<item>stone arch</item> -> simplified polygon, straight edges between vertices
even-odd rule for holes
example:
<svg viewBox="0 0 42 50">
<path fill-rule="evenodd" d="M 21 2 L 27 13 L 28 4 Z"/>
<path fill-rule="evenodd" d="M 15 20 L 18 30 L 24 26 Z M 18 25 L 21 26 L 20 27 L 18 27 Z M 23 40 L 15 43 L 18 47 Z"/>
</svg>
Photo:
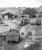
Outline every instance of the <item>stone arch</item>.
<svg viewBox="0 0 42 50">
<path fill-rule="evenodd" d="M 32 15 L 32 18 L 36 18 L 36 15 Z"/>
</svg>

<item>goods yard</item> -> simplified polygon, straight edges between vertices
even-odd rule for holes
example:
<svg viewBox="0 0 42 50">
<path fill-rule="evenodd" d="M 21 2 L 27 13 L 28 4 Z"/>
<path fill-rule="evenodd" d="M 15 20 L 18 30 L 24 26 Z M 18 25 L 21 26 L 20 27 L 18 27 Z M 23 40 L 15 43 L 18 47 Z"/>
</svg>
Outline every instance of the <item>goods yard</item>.
<svg viewBox="0 0 42 50">
<path fill-rule="evenodd" d="M 11 11 L 8 12 L 8 11 L 2 13 L 2 21 L 0 21 L 0 50 L 42 50 L 42 23 L 40 18 L 32 17 L 30 18 L 29 15 L 24 15 L 23 14 L 19 16 L 19 15 L 16 15 L 16 14 L 14 16 Z M 4 13 L 6 13 L 4 14 Z M 18 17 L 17 17 L 18 16 Z M 21 17 L 20 17 L 21 16 Z"/>
</svg>

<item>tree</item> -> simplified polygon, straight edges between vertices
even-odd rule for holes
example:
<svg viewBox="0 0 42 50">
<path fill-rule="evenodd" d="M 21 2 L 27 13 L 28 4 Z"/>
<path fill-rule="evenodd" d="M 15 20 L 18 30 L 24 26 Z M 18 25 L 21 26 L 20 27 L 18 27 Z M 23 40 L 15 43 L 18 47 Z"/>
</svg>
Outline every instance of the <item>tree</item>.
<svg viewBox="0 0 42 50">
<path fill-rule="evenodd" d="M 23 14 L 30 15 L 31 16 L 37 13 L 36 9 L 32 8 L 26 8 L 23 12 Z"/>
</svg>

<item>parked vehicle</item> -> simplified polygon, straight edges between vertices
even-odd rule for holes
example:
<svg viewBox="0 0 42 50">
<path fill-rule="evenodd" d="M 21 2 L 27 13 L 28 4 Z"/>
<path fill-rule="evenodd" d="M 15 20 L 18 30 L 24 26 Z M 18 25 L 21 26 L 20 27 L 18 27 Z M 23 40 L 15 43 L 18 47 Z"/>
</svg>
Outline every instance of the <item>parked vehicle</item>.
<svg viewBox="0 0 42 50">
<path fill-rule="evenodd" d="M 20 35 L 18 30 L 10 29 L 11 30 L 7 32 L 6 36 L 6 40 L 7 42 L 10 41 L 18 42 L 20 38 Z"/>
<path fill-rule="evenodd" d="M 20 24 L 20 26 L 24 26 L 28 24 L 29 24 L 29 19 L 23 19 Z"/>
</svg>

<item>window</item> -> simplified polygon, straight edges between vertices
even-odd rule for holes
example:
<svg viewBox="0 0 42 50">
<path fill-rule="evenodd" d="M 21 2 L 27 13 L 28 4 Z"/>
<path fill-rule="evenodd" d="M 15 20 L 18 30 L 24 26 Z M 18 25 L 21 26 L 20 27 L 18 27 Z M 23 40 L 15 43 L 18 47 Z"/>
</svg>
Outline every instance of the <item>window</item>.
<svg viewBox="0 0 42 50">
<path fill-rule="evenodd" d="M 22 35 L 24 35 L 23 31 L 21 34 Z"/>
<path fill-rule="evenodd" d="M 32 32 L 30 30 L 29 35 L 30 36 L 32 36 Z"/>
</svg>

